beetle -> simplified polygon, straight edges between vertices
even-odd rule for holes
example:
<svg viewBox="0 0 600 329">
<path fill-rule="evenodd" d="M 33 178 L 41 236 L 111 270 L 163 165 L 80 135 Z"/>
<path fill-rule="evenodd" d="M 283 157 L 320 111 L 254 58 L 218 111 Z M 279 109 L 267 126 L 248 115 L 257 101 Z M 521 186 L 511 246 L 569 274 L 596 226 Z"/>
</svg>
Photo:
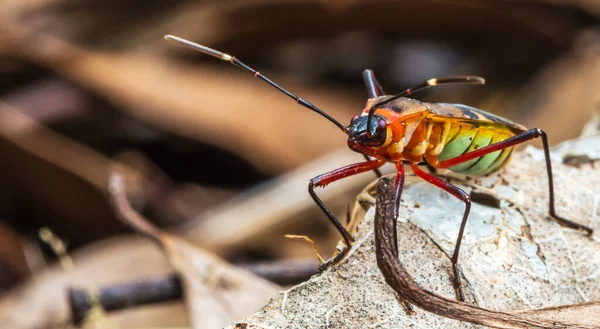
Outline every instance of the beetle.
<svg viewBox="0 0 600 329">
<path fill-rule="evenodd" d="M 431 87 L 449 84 L 484 84 L 485 80 L 481 77 L 463 76 L 430 79 L 411 89 L 407 89 L 395 95 L 386 95 L 372 71 L 367 69 L 362 73 L 369 97 L 361 114 L 352 118 L 349 126 L 345 126 L 311 103 L 293 94 L 233 56 L 178 37 L 167 35 L 165 39 L 210 56 L 226 61 L 254 75 L 305 107 L 319 114 L 337 126 L 340 130 L 348 135 L 348 145 L 351 150 L 363 154 L 366 161 L 349 165 L 315 177 L 309 181 L 308 191 L 312 198 L 340 233 L 346 246 L 341 252 L 322 265 L 321 270 L 343 259 L 354 240 L 350 234 L 316 194 L 315 187 L 322 187 L 346 177 L 373 170 L 380 176 L 378 168 L 388 162 L 394 163 L 397 171 L 395 182 L 394 216 L 397 217 L 405 174 L 404 166 L 408 165 L 416 175 L 456 197 L 466 204 L 451 262 L 454 274 L 454 285 L 459 300 L 464 301 L 458 262 L 460 247 L 471 206 L 470 196 L 465 191 L 418 167 L 424 164 L 439 170 L 444 168 L 457 173 L 472 175 L 487 175 L 503 167 L 509 160 L 515 146 L 531 139 L 542 138 L 548 180 L 549 200 L 549 215 L 561 225 L 593 234 L 591 228 L 557 215 L 555 210 L 553 180 L 547 134 L 539 128 L 530 129 L 499 116 L 463 104 L 427 103 L 406 97 L 415 92 Z"/>
</svg>

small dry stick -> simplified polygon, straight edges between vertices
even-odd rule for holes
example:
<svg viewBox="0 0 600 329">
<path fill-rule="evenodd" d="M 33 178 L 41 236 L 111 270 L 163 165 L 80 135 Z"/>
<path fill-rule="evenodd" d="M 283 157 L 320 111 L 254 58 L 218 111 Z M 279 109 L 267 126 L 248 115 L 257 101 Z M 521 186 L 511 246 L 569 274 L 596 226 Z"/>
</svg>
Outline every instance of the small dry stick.
<svg viewBox="0 0 600 329">
<path fill-rule="evenodd" d="M 162 277 L 150 280 L 123 284 L 100 288 L 97 294 L 97 300 L 107 312 L 137 306 L 182 299 L 183 294 L 180 280 L 178 276 L 173 275 L 166 277 Z M 76 324 L 80 324 L 86 315 L 91 310 L 93 305 L 90 301 L 90 295 L 87 289 L 80 289 L 70 288 L 68 292 L 73 321 Z"/>
<path fill-rule="evenodd" d="M 132 307 L 183 299 L 183 293 L 179 275 L 173 274 L 142 281 L 136 281 L 101 287 L 97 293 L 98 303 L 108 312 L 126 309 Z M 306 280 L 317 272 L 317 262 L 311 259 L 303 260 L 284 260 L 236 264 L 236 265 L 277 284 L 283 285 L 296 284 Z M 79 325 L 92 306 L 90 292 L 86 289 L 70 288 L 68 292 L 70 306 L 74 323 Z"/>
<path fill-rule="evenodd" d="M 420 287 L 413 279 L 401 263 L 397 255 L 397 224 L 393 215 L 395 188 L 393 179 L 389 177 L 384 177 L 379 180 L 376 207 L 375 224 L 375 237 L 377 264 L 389 286 L 397 292 L 400 297 L 410 303 L 424 310 L 446 317 L 496 328 L 543 328 L 547 329 L 566 328 L 592 329 L 600 326 L 589 326 L 542 319 L 522 314 L 509 313 L 484 309 L 472 304 L 442 297 Z"/>
<path fill-rule="evenodd" d="M 72 272 L 74 268 L 73 262 L 71 258 L 68 254 L 66 244 L 59 238 L 47 227 L 43 227 L 39 230 L 38 234 L 41 240 L 45 242 L 51 248 L 58 258 L 64 270 L 68 272 Z"/>
<path fill-rule="evenodd" d="M 319 261 L 319 265 L 325 262 L 318 250 L 316 244 L 312 239 L 307 236 L 303 235 L 298 235 L 286 234 L 285 237 L 291 239 L 301 239 L 306 241 L 306 242 L 310 243 Z"/>
<path fill-rule="evenodd" d="M 105 311 L 97 297 L 97 292 L 95 287 L 88 287 L 88 288 L 80 290 L 85 299 L 80 301 L 88 306 L 85 309 L 78 313 L 73 312 L 73 323 L 79 325 L 85 321 L 96 323 L 108 323 L 105 315 Z M 67 245 L 47 227 L 42 227 L 38 233 L 40 239 L 50 246 L 50 247 L 59 259 L 61 265 L 65 271 L 72 275 L 75 269 L 73 261 L 67 251 Z"/>
</svg>

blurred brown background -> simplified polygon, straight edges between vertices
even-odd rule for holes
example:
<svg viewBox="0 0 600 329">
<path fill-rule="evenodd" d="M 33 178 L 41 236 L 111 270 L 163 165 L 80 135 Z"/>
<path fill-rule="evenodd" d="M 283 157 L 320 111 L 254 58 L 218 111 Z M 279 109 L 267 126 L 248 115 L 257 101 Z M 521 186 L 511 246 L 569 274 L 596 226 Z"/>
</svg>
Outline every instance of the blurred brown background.
<svg viewBox="0 0 600 329">
<path fill-rule="evenodd" d="M 109 171 L 118 170 L 126 175 L 129 196 L 135 206 L 158 225 L 184 236 L 189 241 L 234 262 L 314 256 L 307 245 L 282 238 L 284 233 L 309 234 L 329 256 L 339 238 L 307 196 L 308 178 L 362 158 L 346 149 L 345 136 L 323 118 L 301 107 L 252 76 L 224 63 L 166 42 L 162 36 L 172 34 L 233 54 L 286 88 L 312 102 L 345 124 L 362 109 L 367 98 L 360 72 L 371 67 L 388 93 L 394 93 L 436 76 L 479 75 L 488 79 L 485 86 L 450 86 L 431 89 L 414 96 L 424 101 L 465 103 L 547 131 L 553 144 L 577 135 L 594 110 L 600 89 L 600 4 L 595 1 L 420 1 L 296 0 L 192 1 L 2 0 L 0 10 L 0 294 L 30 279 L 56 260 L 36 235 L 39 228 L 47 225 L 68 244 L 70 251 L 87 250 L 87 259 L 96 257 L 90 244 L 131 231 L 116 219 L 106 197 L 106 181 Z M 375 176 L 367 173 L 350 185 L 334 185 L 320 192 L 342 218 L 354 193 Z M 120 277 L 108 264 L 94 275 Z M 121 247 L 118 256 L 128 260 L 129 248 Z"/>
</svg>

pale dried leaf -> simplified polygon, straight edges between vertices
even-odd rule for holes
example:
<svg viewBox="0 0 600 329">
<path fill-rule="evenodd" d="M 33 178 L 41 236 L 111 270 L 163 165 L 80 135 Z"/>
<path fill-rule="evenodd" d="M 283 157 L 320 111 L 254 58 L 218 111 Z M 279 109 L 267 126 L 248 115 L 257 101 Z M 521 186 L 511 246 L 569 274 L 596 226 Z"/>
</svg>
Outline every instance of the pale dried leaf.
<svg viewBox="0 0 600 329">
<path fill-rule="evenodd" d="M 393 177 L 388 176 L 381 179 L 377 187 L 377 199 L 376 212 L 374 220 L 377 264 L 385 278 L 386 282 L 397 292 L 403 303 L 407 302 L 424 310 L 448 318 L 496 328 L 513 329 L 529 329 L 540 328 L 549 329 L 570 328 L 589 329 L 597 327 L 584 324 L 577 318 L 570 317 L 564 318 L 564 322 L 557 320 L 559 311 L 555 308 L 553 316 L 548 316 L 547 312 L 540 314 L 540 308 L 529 312 L 538 316 L 533 316 L 510 312 L 496 311 L 475 305 L 469 302 L 463 302 L 441 296 L 429 290 L 421 288 L 407 271 L 400 261 L 397 251 L 397 222 L 393 216 L 394 210 L 394 198 L 395 190 Z M 562 306 L 560 310 L 572 310 L 577 309 L 579 313 L 587 308 L 580 308 L 579 304 Z M 593 317 L 593 313 L 587 313 L 588 318 Z M 596 304 L 600 305 L 600 301 Z"/>
<path fill-rule="evenodd" d="M 474 188 L 488 192 L 500 198 L 501 209 L 474 204 L 461 250 L 460 265 L 466 279 L 468 301 L 485 309 L 507 312 L 517 312 L 600 300 L 599 273 L 600 263 L 600 242 L 597 235 L 592 238 L 582 233 L 562 227 L 547 217 L 547 184 L 542 151 L 531 148 L 514 155 L 513 162 L 495 176 L 454 182 L 468 191 Z M 343 262 L 306 282 L 283 292 L 260 311 L 238 322 L 261 328 L 349 327 L 354 328 L 465 328 L 477 327 L 417 309 L 415 315 L 408 315 L 398 301 L 394 292 L 385 282 L 375 260 L 373 220 L 374 209 L 370 209 L 357 231 L 355 245 Z M 399 221 L 399 253 L 402 263 L 421 287 L 450 300 L 455 300 L 449 256 L 453 250 L 464 205 L 453 197 L 424 182 L 407 186 L 404 192 Z M 557 193 L 557 211 L 598 230 L 600 226 L 597 188 L 600 184 L 600 176 L 591 164 L 584 164 L 576 168 L 554 162 Z M 600 315 L 584 304 L 560 313 L 550 310 L 537 311 L 537 316 L 600 328 Z M 578 322 L 582 312 L 586 318 Z"/>
<path fill-rule="evenodd" d="M 250 273 L 228 264 L 213 254 L 198 249 L 182 239 L 161 230 L 154 226 L 131 208 L 126 199 L 122 178 L 114 173 L 109 179 L 109 188 L 113 204 L 118 214 L 124 222 L 157 241 L 162 246 L 169 261 L 181 277 L 184 289 L 184 294 L 193 328 L 203 329 L 220 328 L 232 321 L 256 310 L 266 303 L 279 289 L 279 287 Z"/>
<path fill-rule="evenodd" d="M 73 273 L 66 273 L 58 264 L 41 272 L 21 286 L 14 289 L 0 298 L 0 322 L 2 329 L 28 329 L 51 328 L 71 322 L 67 291 L 69 287 L 97 287 L 130 281 L 137 281 L 168 274 L 172 271 L 158 248 L 142 237 L 122 236 L 103 240 L 81 249 L 73 254 L 74 268 Z M 146 325 L 167 326 L 186 325 L 186 319 L 182 315 L 183 305 L 176 303 L 172 303 L 165 307 L 158 306 L 150 308 L 153 312 L 129 310 L 109 315 L 111 322 L 117 326 L 133 325 L 137 327 Z"/>
</svg>

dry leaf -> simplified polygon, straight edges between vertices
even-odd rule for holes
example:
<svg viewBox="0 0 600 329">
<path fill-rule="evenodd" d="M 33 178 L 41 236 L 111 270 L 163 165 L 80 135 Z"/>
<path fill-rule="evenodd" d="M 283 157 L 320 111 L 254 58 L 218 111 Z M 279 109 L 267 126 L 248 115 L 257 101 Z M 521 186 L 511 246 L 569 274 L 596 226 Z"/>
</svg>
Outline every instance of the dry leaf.
<svg viewBox="0 0 600 329">
<path fill-rule="evenodd" d="M 278 291 L 279 287 L 250 273 L 230 265 L 214 255 L 196 248 L 187 242 L 155 227 L 140 215 L 132 209 L 125 196 L 125 188 L 121 177 L 117 174 L 112 174 L 109 180 L 109 188 L 111 199 L 119 217 L 126 223 L 142 233 L 154 239 L 162 246 L 167 257 L 181 277 L 190 318 L 193 328 L 203 329 L 220 328 L 234 320 L 251 313 L 261 307 Z"/>
<path fill-rule="evenodd" d="M 530 148 L 515 154 L 513 161 L 498 174 L 487 177 L 453 182 L 467 190 L 479 189 L 500 198 L 500 209 L 473 203 L 459 262 L 465 280 L 468 305 L 493 312 L 503 312 L 534 323 L 539 320 L 576 323 L 582 328 L 600 328 L 596 304 L 584 304 L 564 310 L 539 309 L 599 300 L 600 241 L 579 232 L 562 227 L 547 217 L 547 183 L 542 150 Z M 477 326 L 450 319 L 416 307 L 414 315 L 409 315 L 398 301 L 396 294 L 385 281 L 376 263 L 373 221 L 375 207 L 371 207 L 355 235 L 356 241 L 347 258 L 338 265 L 305 282 L 282 293 L 260 311 L 237 322 L 250 328 L 270 327 L 393 328 L 411 327 L 428 328 L 472 328 Z M 425 308 L 437 294 L 447 300 L 445 311 L 456 306 L 450 259 L 464 207 L 462 203 L 434 186 L 422 181 L 405 187 L 398 225 L 399 256 L 408 273 L 422 288 L 431 292 L 427 301 L 416 305 Z M 557 196 L 557 212 L 599 230 L 597 203 L 600 175 L 590 162 L 575 168 L 555 162 L 553 166 Z M 373 197 L 360 197 L 363 204 Z"/>
<path fill-rule="evenodd" d="M 502 311 L 495 311 L 480 307 L 468 302 L 461 302 L 454 299 L 446 298 L 420 287 L 405 269 L 398 257 L 396 236 L 397 232 L 396 221 L 393 215 L 394 198 L 395 190 L 393 177 L 388 176 L 381 179 L 378 185 L 377 207 L 374 221 L 377 261 L 378 266 L 382 272 L 386 281 L 398 294 L 402 299 L 424 310 L 449 318 L 497 328 L 520 328 L 524 329 L 545 328 L 578 328 L 583 329 L 598 328 L 600 324 L 600 318 L 597 312 L 600 308 L 600 301 L 563 306 L 558 308 L 535 310 L 524 312 L 507 313 Z M 521 289 L 517 285 L 516 290 Z"/>
<path fill-rule="evenodd" d="M 66 292 L 70 286 L 87 287 L 110 285 L 126 281 L 137 281 L 168 274 L 172 270 L 159 249 L 145 238 L 129 236 L 119 236 L 99 241 L 77 251 L 72 255 L 75 265 L 72 273 L 66 273 L 58 264 L 38 273 L 28 281 L 4 295 L 0 299 L 0 322 L 2 329 L 29 329 L 50 328 L 71 323 L 71 316 Z M 180 326 L 188 323 L 183 315 L 184 311 L 183 303 L 173 303 L 135 310 L 130 310 L 109 315 L 110 321 L 121 328 L 133 325 L 137 327 L 153 325 L 158 326 Z"/>
</svg>

